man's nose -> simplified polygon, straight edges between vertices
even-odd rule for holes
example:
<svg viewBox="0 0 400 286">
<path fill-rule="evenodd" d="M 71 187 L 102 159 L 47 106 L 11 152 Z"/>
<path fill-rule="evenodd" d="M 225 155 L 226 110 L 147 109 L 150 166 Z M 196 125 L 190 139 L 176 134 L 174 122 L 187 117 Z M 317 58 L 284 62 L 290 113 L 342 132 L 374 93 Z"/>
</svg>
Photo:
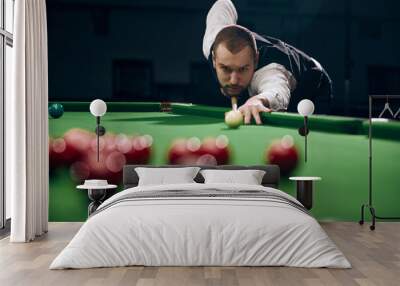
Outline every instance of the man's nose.
<svg viewBox="0 0 400 286">
<path fill-rule="evenodd" d="M 237 85 L 239 82 L 239 76 L 237 72 L 235 71 L 231 73 L 230 78 L 230 84 L 235 85 Z"/>
</svg>

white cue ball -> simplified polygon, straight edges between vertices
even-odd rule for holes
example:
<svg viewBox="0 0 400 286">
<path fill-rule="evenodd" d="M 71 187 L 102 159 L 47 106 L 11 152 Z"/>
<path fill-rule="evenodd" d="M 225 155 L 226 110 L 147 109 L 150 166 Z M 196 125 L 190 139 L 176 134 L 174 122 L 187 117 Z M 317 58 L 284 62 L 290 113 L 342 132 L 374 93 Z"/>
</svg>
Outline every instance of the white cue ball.
<svg viewBox="0 0 400 286">
<path fill-rule="evenodd" d="M 243 116 L 241 112 L 239 111 L 233 111 L 233 110 L 226 113 L 225 114 L 225 121 L 226 125 L 230 128 L 238 128 L 243 122 Z"/>
<path fill-rule="evenodd" d="M 297 107 L 298 111 L 299 114 L 303 116 L 309 116 L 313 114 L 314 110 L 314 105 L 312 101 L 307 99 L 304 99 L 299 102 Z"/>
</svg>

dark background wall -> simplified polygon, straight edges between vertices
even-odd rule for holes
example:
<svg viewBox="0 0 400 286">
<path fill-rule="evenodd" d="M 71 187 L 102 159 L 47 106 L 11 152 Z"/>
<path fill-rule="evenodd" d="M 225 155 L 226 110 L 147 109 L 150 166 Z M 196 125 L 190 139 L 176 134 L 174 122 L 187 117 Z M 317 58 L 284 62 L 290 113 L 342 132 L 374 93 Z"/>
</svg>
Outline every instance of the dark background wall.
<svg viewBox="0 0 400 286">
<path fill-rule="evenodd" d="M 168 100 L 229 106 L 229 102 L 219 94 L 201 49 L 206 15 L 214 1 L 141 0 L 47 0 L 49 64 L 49 100 L 77 100 L 86 101 L 98 98 L 111 100 L 149 101 Z M 387 94 L 400 94 L 400 17 L 399 13 L 400 1 L 392 0 L 381 1 L 343 0 L 336 1 L 316 0 L 235 0 L 235 4 L 239 14 L 239 23 L 259 33 L 279 38 L 311 55 L 321 62 L 334 81 L 334 99 L 332 113 L 354 116 L 367 116 L 367 95 L 372 93 Z"/>
</svg>

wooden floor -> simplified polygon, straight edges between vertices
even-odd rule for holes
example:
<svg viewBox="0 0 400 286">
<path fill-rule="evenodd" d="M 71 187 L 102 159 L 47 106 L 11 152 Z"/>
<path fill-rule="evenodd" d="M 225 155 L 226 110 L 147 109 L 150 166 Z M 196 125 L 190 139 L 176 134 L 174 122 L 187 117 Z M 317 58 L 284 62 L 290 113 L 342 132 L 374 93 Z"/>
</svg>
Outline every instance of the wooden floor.
<svg viewBox="0 0 400 286">
<path fill-rule="evenodd" d="M 352 264 L 353 268 L 348 270 L 336 269 L 314 269 L 279 267 L 132 267 L 77 270 L 48 270 L 49 265 L 54 258 L 59 253 L 80 227 L 82 223 L 50 223 L 49 233 L 43 237 L 31 243 L 23 244 L 10 244 L 8 237 L 0 241 L 0 285 L 5 286 L 30 285 L 78 286 L 85 285 L 138 285 L 142 286 L 163 285 L 171 286 L 186 285 L 253 285 L 257 286 L 266 285 L 381 285 L 385 286 L 400 285 L 400 223 L 378 223 L 377 228 L 374 232 L 369 230 L 368 225 L 360 226 L 356 223 L 342 222 L 322 223 L 323 227 L 332 239 L 344 253 Z"/>
</svg>

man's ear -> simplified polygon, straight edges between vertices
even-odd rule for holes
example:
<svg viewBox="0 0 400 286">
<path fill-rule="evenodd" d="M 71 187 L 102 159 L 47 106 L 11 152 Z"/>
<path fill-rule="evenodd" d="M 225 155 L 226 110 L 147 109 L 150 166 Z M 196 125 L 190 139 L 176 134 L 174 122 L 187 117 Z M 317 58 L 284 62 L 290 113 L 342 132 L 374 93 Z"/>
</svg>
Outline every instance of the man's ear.
<svg viewBox="0 0 400 286">
<path fill-rule="evenodd" d="M 214 51 L 213 50 L 211 51 L 212 55 L 212 59 L 213 67 L 216 68 L 216 61 Z"/>
</svg>

